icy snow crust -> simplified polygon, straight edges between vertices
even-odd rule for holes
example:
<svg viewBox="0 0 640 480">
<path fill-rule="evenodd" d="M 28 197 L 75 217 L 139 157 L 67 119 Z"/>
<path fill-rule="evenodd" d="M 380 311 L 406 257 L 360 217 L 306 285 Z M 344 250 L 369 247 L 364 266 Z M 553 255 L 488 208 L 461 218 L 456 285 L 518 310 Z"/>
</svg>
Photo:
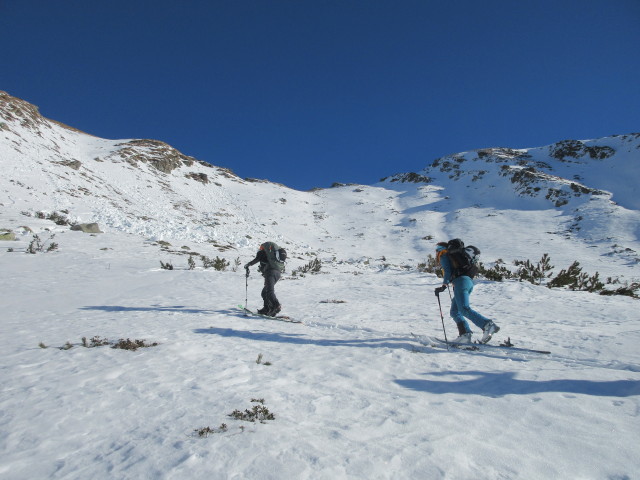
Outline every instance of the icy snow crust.
<svg viewBox="0 0 640 480">
<path fill-rule="evenodd" d="M 612 137 L 591 143 L 616 148 L 616 155 L 603 160 L 550 161 L 547 147 L 527 150 L 534 160 L 550 163 L 553 186 L 575 182 L 601 193 L 572 196 L 560 207 L 543 196 L 520 195 L 498 162 L 481 162 L 476 151 L 459 154 L 461 174 L 430 166 L 420 173 L 433 179 L 428 184 L 387 180 L 372 186 L 354 185 L 303 193 L 268 182 L 247 182 L 220 168 L 188 160 L 167 174 L 140 158 L 157 153 L 157 145 L 136 146 L 136 160 L 121 154 L 132 142 L 98 139 L 45 120 L 34 123 L 4 119 L 0 134 L 1 177 L 0 226 L 18 233 L 18 241 L 0 243 L 1 340 L 0 475 L 3 479 L 49 478 L 408 479 L 636 478 L 640 469 L 636 445 L 640 427 L 640 320 L 637 299 L 549 289 L 525 283 L 478 281 L 472 297 L 473 306 L 503 327 L 492 344 L 509 339 L 518 346 L 551 351 L 549 356 L 492 349 L 475 353 L 422 346 L 411 333 L 427 338 L 444 336 L 434 290 L 441 280 L 415 270 L 439 240 L 459 236 L 481 248 L 483 261 L 537 259 L 548 252 L 557 272 L 577 259 L 586 272 L 638 282 L 638 208 L 633 190 L 638 178 L 638 138 Z M 246 317 L 234 308 L 248 297 L 249 308 L 260 307 L 261 278 L 254 270 L 246 285 L 243 271 L 187 270 L 187 252 L 247 262 L 263 240 L 275 240 L 289 250 L 288 273 L 318 256 L 324 261 L 320 274 L 296 278 L 286 275 L 276 288 L 286 314 L 303 321 L 303 325 Z M 160 345 L 133 351 L 81 347 L 81 337 L 145 339 Z M 98 222 L 105 234 L 87 235 L 30 215 L 64 210 L 78 222 Z M 253 423 L 230 418 L 231 411 L 250 409 L 260 398 L 276 419 Z M 23 253 L 34 233 L 46 238 L 54 232 L 58 251 L 30 255 Z M 455 337 L 455 327 L 447 314 L 449 298 L 442 294 L 447 336 Z M 208 426 L 216 431 L 204 439 L 193 431 Z M 207 174 L 208 184 L 193 179 L 192 173 Z M 160 260 L 174 264 L 173 271 L 160 270 Z M 475 180 L 471 170 L 486 170 L 481 181 Z"/>
</svg>

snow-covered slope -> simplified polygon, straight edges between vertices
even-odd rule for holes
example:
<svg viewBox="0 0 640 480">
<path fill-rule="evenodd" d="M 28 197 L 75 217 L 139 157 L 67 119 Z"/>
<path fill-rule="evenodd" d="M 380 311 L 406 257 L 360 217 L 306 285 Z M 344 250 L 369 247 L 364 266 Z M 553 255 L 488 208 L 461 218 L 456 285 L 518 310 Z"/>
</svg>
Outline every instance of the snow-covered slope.
<svg viewBox="0 0 640 480">
<path fill-rule="evenodd" d="M 631 269 L 639 262 L 640 202 L 633 191 L 640 175 L 640 134 L 585 141 L 565 141 L 546 147 L 518 150 L 502 148 L 478 150 L 438 159 L 418 174 L 397 174 L 373 186 L 349 185 L 303 193 L 272 182 L 241 179 L 226 169 L 185 156 L 168 145 L 154 140 L 107 140 L 94 137 L 42 117 L 35 106 L 4 93 L 0 93 L 0 155 L 3 171 L 0 187 L 4 215 L 26 212 L 63 212 L 72 222 L 96 222 L 106 231 L 119 231 L 153 239 L 197 244 L 208 243 L 231 249 L 227 255 L 240 251 L 252 251 L 266 238 L 280 242 L 301 258 L 311 253 L 339 260 L 385 258 L 390 263 L 415 265 L 431 252 L 435 241 L 458 236 L 481 247 L 484 262 L 529 258 L 537 261 L 546 252 L 563 268 L 576 259 L 588 270 L 609 276 L 634 277 Z M 13 228 L 11 222 L 0 227 Z"/>
<path fill-rule="evenodd" d="M 522 282 L 477 280 L 471 304 L 502 326 L 492 345 L 509 340 L 517 346 L 551 351 L 549 355 L 486 347 L 476 352 L 423 346 L 412 333 L 427 340 L 457 331 L 448 316 L 449 295 L 441 294 L 442 312 L 432 291 L 442 280 L 416 269 L 438 241 L 459 236 L 483 249 L 482 261 L 536 259 L 548 252 L 557 271 L 578 259 L 586 271 L 631 282 L 640 280 L 637 200 L 633 193 L 638 176 L 638 134 L 521 150 L 487 149 L 440 158 L 417 174 L 397 174 L 375 185 L 349 185 L 303 193 L 272 182 L 242 180 L 229 171 L 188 157 L 161 142 L 149 140 L 102 140 L 41 117 L 33 105 L 0 92 L 0 235 L 8 231 L 18 239 L 0 242 L 0 379 L 0 478 L 5 479 L 295 479 L 530 479 L 535 478 L 634 479 L 640 470 L 636 444 L 640 426 L 640 322 L 637 299 L 557 289 Z M 288 272 L 317 256 L 323 260 L 320 275 L 285 276 L 276 288 L 285 313 L 303 322 L 295 324 L 244 316 L 235 306 L 260 307 L 261 277 L 241 271 L 187 268 L 187 253 L 247 262 L 264 240 L 275 240 L 289 249 Z M 143 339 L 156 346 L 130 351 L 90 345 L 92 340 Z M 104 233 L 88 235 L 46 218 L 53 213 L 77 223 L 97 222 Z M 276 417 L 255 423 L 233 418 L 232 413 L 263 406 Z M 34 234 L 59 245 L 55 251 L 30 255 L 24 253 Z M 173 262 L 173 271 L 160 269 L 159 261 Z"/>
<path fill-rule="evenodd" d="M 582 261 L 597 251 L 601 258 L 597 262 L 597 268 L 619 260 L 628 265 L 638 264 L 638 239 L 640 235 L 640 201 L 636 192 L 640 171 L 640 133 L 586 141 L 564 141 L 545 147 L 518 150 L 503 148 L 486 149 L 462 153 L 437 159 L 421 172 L 400 174 L 387 178 L 384 182 L 396 185 L 410 183 L 417 184 L 425 199 L 409 196 L 418 221 L 429 222 L 436 211 L 445 217 L 446 237 L 456 236 L 473 238 L 476 243 L 483 246 L 483 253 L 490 258 L 503 258 L 505 249 L 518 258 L 539 258 L 543 252 L 566 261 L 568 255 Z"/>
</svg>

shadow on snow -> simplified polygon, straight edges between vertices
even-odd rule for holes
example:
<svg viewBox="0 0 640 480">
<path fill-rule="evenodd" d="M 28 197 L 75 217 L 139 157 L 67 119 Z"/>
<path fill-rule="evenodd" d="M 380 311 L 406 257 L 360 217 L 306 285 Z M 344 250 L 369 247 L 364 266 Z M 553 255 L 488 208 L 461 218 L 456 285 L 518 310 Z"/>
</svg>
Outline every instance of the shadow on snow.
<svg viewBox="0 0 640 480">
<path fill-rule="evenodd" d="M 448 380 L 408 379 L 394 380 L 402 387 L 422 392 L 436 394 L 445 394 L 480 395 L 490 397 L 500 397 L 508 395 L 526 395 L 551 392 L 610 397 L 626 397 L 640 395 L 640 381 L 628 380 L 604 381 L 578 380 L 555 380 L 537 381 L 516 379 L 514 372 L 450 371 L 452 372 L 431 372 L 426 374 L 433 377 L 464 376 L 472 378 L 462 380 L 455 378 Z M 422 349 L 406 339 L 380 338 L 356 339 L 312 339 L 303 334 L 258 332 L 225 328 L 210 327 L 193 330 L 197 334 L 207 334 L 263 341 L 306 345 L 401 349 L 425 353 L 448 353 L 440 349 Z M 174 306 L 156 306 L 143 307 L 103 306 L 84 306 L 80 310 L 97 310 L 111 312 L 156 311 L 203 314 L 220 313 L 232 314 L 244 319 L 245 315 L 236 311 L 217 311 L 189 308 L 180 305 Z M 505 358 L 509 357 L 482 352 L 474 352 L 473 355 L 478 355 Z M 512 361 L 520 360 L 512 357 Z"/>
<path fill-rule="evenodd" d="M 193 333 L 217 335 L 224 337 L 233 337 L 259 341 L 305 345 L 313 345 L 327 347 L 347 347 L 400 349 L 423 354 L 444 354 L 449 352 L 443 348 L 426 348 L 420 345 L 416 345 L 414 338 L 400 336 L 396 338 L 390 337 L 355 339 L 327 339 L 311 338 L 304 333 L 264 332 L 226 328 L 211 327 L 195 329 Z M 484 356 L 495 358 L 508 358 L 498 352 L 466 352 L 460 349 L 456 354 L 468 354 Z M 247 317 L 242 313 L 236 310 L 221 310 L 216 313 L 224 313 L 243 318 L 252 319 L 251 315 Z M 278 320 L 258 319 L 252 318 L 260 325 L 272 324 Z M 511 357 L 510 360 L 515 362 L 528 360 Z M 313 327 L 312 324 L 305 327 Z"/>
<path fill-rule="evenodd" d="M 212 310 L 207 309 L 189 308 L 181 305 L 171 306 L 165 306 L 155 305 L 140 307 L 110 306 L 105 305 L 103 306 L 90 306 L 80 307 L 80 310 L 95 310 L 109 312 L 135 312 L 144 311 L 167 312 L 194 314 L 209 314 L 216 313 Z"/>
<path fill-rule="evenodd" d="M 417 391 L 435 394 L 445 394 L 480 395 L 490 397 L 502 397 L 508 395 L 525 395 L 554 392 L 561 393 L 611 397 L 626 397 L 640 395 L 640 381 L 628 380 L 604 381 L 580 380 L 546 380 L 542 381 L 522 380 L 515 378 L 515 372 L 451 371 L 449 372 L 429 372 L 428 376 L 444 378 L 451 375 L 451 380 L 410 379 L 396 380 L 398 385 Z M 471 378 L 460 380 L 457 376 L 465 376 Z"/>
<path fill-rule="evenodd" d="M 259 341 L 305 345 L 330 346 L 360 347 L 371 348 L 385 348 L 410 350 L 417 348 L 413 344 L 400 340 L 395 340 L 391 338 L 346 339 L 313 339 L 303 334 L 299 334 L 267 332 L 256 332 L 248 330 L 239 330 L 231 328 L 221 328 L 212 327 L 206 328 L 195 329 L 193 333 L 217 335 L 224 337 L 233 337 Z"/>
</svg>

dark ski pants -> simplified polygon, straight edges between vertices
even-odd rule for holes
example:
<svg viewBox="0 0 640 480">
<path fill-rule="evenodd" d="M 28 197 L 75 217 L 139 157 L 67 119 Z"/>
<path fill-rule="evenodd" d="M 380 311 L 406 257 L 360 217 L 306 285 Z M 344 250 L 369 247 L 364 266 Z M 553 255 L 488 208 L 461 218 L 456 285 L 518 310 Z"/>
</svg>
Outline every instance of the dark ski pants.
<svg viewBox="0 0 640 480">
<path fill-rule="evenodd" d="M 275 285 L 279 280 L 281 276 L 280 272 L 276 270 L 269 270 L 264 273 L 264 287 L 262 290 L 261 295 L 264 303 L 264 307 L 270 310 L 280 305 L 275 293 Z"/>
</svg>

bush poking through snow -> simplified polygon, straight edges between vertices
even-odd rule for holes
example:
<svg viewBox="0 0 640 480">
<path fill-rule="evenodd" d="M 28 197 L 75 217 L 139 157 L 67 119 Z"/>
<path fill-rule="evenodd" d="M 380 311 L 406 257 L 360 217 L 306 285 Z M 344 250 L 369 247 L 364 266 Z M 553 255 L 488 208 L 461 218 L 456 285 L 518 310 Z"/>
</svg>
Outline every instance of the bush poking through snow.
<svg viewBox="0 0 640 480">
<path fill-rule="evenodd" d="M 236 258 L 234 261 L 234 263 L 232 269 L 233 272 L 236 272 L 242 263 L 240 257 L 236 257 Z"/>
<path fill-rule="evenodd" d="M 322 267 L 322 263 L 317 257 L 304 265 L 295 270 L 290 273 L 294 276 L 298 275 L 303 276 L 307 273 L 319 273 Z"/>
<path fill-rule="evenodd" d="M 82 346 L 86 347 L 87 348 L 93 348 L 101 346 L 109 345 L 110 343 L 107 339 L 103 339 L 98 336 L 94 336 L 88 341 L 86 337 L 82 337 Z"/>
<path fill-rule="evenodd" d="M 251 399 L 252 402 L 260 403 L 260 405 L 255 405 L 250 409 L 245 409 L 244 411 L 234 410 L 229 416 L 235 419 L 244 421 L 265 423 L 266 420 L 275 420 L 275 415 L 271 412 L 268 409 L 264 404 L 264 399 Z"/>
<path fill-rule="evenodd" d="M 237 409 L 228 415 L 234 419 L 255 423 L 255 422 L 264 423 L 268 420 L 275 420 L 275 416 L 264 404 L 264 398 L 252 398 L 250 402 L 259 404 L 243 411 Z M 208 426 L 196 429 L 194 429 L 194 433 L 200 438 L 204 438 L 217 433 L 224 433 L 228 431 L 228 426 L 224 422 L 217 428 L 212 428 Z M 244 432 L 244 426 L 239 426 L 240 430 Z"/>
<path fill-rule="evenodd" d="M 145 340 L 131 340 L 129 338 L 125 339 L 121 339 L 111 347 L 114 349 L 120 349 L 136 351 L 139 348 L 146 348 L 156 346 L 159 344 L 156 342 L 149 344 L 145 343 Z"/>
<path fill-rule="evenodd" d="M 617 295 L 628 296 L 634 298 L 640 298 L 636 292 L 636 291 L 640 291 L 640 283 L 635 282 L 628 285 L 620 287 L 615 290 L 603 290 L 599 293 L 602 295 Z"/>
<path fill-rule="evenodd" d="M 41 211 L 40 212 L 36 212 L 34 216 L 39 219 L 45 219 L 53 221 L 56 225 L 63 226 L 71 225 L 71 223 L 66 216 L 54 211 L 51 215 Z M 63 213 L 68 214 L 69 212 L 65 210 Z"/>
<path fill-rule="evenodd" d="M 147 344 L 145 340 L 140 340 L 120 339 L 114 343 L 105 338 L 102 338 L 98 336 L 94 336 L 89 341 L 86 336 L 81 338 L 81 345 L 86 348 L 93 348 L 110 345 L 113 349 L 120 349 L 136 351 L 139 348 L 146 348 L 160 345 L 156 342 Z M 69 350 L 75 345 L 68 341 L 61 347 L 58 348 L 61 350 Z M 49 348 L 41 341 L 38 346 L 43 349 Z"/>
<path fill-rule="evenodd" d="M 262 364 L 268 366 L 272 365 L 272 363 L 267 361 L 268 362 L 263 362 L 263 355 L 261 352 L 256 359 L 256 364 Z"/>
<path fill-rule="evenodd" d="M 32 240 L 26 250 L 26 253 L 35 254 L 39 252 L 50 252 L 54 251 L 58 249 L 58 244 L 52 241 L 56 234 L 51 234 L 47 240 L 42 240 L 38 235 L 34 235 Z"/>
<path fill-rule="evenodd" d="M 162 261 L 160 261 L 161 267 L 162 269 L 169 270 L 173 270 L 174 267 L 173 266 L 170 262 L 165 263 Z"/>
<path fill-rule="evenodd" d="M 550 288 L 557 287 L 561 288 L 566 287 L 571 290 L 575 290 L 593 292 L 602 291 L 604 288 L 604 284 L 600 281 L 598 272 L 594 275 L 590 277 L 587 273 L 583 272 L 578 261 L 574 261 L 574 263 L 567 269 L 560 270 L 562 271 L 546 285 Z"/>
<path fill-rule="evenodd" d="M 479 275 L 489 280 L 494 281 L 498 281 L 500 282 L 504 280 L 513 278 L 512 272 L 505 266 L 505 262 L 501 259 L 498 259 L 490 269 L 486 269 L 482 263 L 479 264 Z"/>
<path fill-rule="evenodd" d="M 514 265 L 518 266 L 519 268 L 515 275 L 516 278 L 522 281 L 527 281 L 536 285 L 540 285 L 544 279 L 548 278 L 552 275 L 551 271 L 554 267 L 550 263 L 550 259 L 549 255 L 545 253 L 539 262 L 535 265 L 532 264 L 530 260 L 522 261 L 514 261 Z"/>
<path fill-rule="evenodd" d="M 228 260 L 216 256 L 214 260 L 204 255 L 194 253 L 190 253 L 188 260 L 188 269 L 193 271 L 196 267 L 196 262 L 194 257 L 199 256 L 202 263 L 203 268 L 206 269 L 212 268 L 218 271 L 226 271 L 231 264 Z M 240 259 L 238 258 L 234 261 L 234 265 L 232 269 L 235 272 L 241 263 Z"/>
<path fill-rule="evenodd" d="M 567 269 L 562 269 L 559 274 L 552 278 L 554 267 L 551 263 L 550 257 L 546 252 L 535 265 L 529 260 L 524 261 L 516 260 L 512 263 L 518 268 L 515 272 L 510 270 L 502 259 L 498 259 L 491 268 L 486 268 L 482 263 L 478 263 L 479 271 L 478 276 L 493 281 L 513 280 L 524 281 L 537 285 L 545 285 L 549 288 L 565 288 L 576 291 L 586 291 L 592 293 L 599 293 L 603 295 L 622 295 L 639 298 L 635 291 L 640 290 L 640 283 L 635 283 L 612 290 L 605 290 L 605 283 L 601 281 L 598 271 L 591 276 L 582 270 L 578 261 L 574 261 Z M 434 273 L 441 277 L 441 268 L 435 264 L 435 260 L 430 254 L 427 259 L 427 263 L 418 265 L 418 270 L 422 272 Z M 619 280 L 609 278 L 606 284 L 620 283 Z"/>
<path fill-rule="evenodd" d="M 213 260 L 203 255 L 201 257 L 204 269 L 213 268 L 218 271 L 225 271 L 230 264 L 230 262 L 223 258 L 217 256 Z"/>
<path fill-rule="evenodd" d="M 230 264 L 230 262 L 223 258 L 219 258 L 217 255 L 213 263 L 213 268 L 218 271 L 225 271 Z"/>
<path fill-rule="evenodd" d="M 217 428 L 212 428 L 208 426 L 203 428 L 195 429 L 194 432 L 201 438 L 205 438 L 212 434 L 219 433 L 223 433 L 227 431 L 229 427 L 223 423 Z"/>
<path fill-rule="evenodd" d="M 418 264 L 417 270 L 422 273 L 430 273 L 438 275 L 440 277 L 442 277 L 442 273 L 441 268 L 436 259 L 433 255 L 429 254 L 427 257 L 426 262 Z"/>
</svg>

